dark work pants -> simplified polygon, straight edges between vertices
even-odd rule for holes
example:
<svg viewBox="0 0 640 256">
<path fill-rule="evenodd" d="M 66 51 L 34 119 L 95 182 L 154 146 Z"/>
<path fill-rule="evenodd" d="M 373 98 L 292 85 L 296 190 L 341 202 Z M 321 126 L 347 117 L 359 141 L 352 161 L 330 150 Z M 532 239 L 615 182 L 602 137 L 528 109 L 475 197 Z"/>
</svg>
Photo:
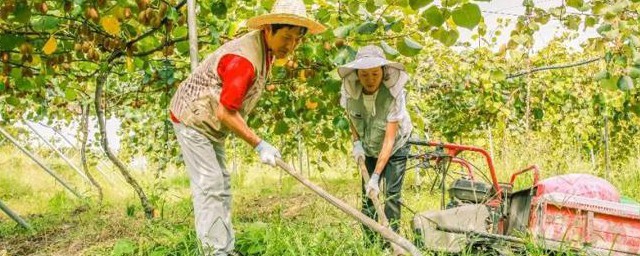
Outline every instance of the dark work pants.
<svg viewBox="0 0 640 256">
<path fill-rule="evenodd" d="M 385 214 L 389 221 L 393 231 L 398 232 L 401 213 L 401 207 L 400 203 L 402 186 L 406 167 L 407 157 L 409 153 L 409 146 L 405 145 L 392 155 L 385 166 L 381 176 L 385 182 L 382 194 L 384 194 L 384 208 Z M 363 180 L 362 189 L 362 213 L 377 221 L 377 216 L 374 205 L 371 199 L 367 197 L 364 187 L 366 184 Z M 363 224 L 363 230 L 365 238 L 365 242 L 373 244 L 382 242 L 380 235 Z M 365 165 L 370 176 L 374 171 L 378 158 L 370 157 L 365 157 Z"/>
</svg>

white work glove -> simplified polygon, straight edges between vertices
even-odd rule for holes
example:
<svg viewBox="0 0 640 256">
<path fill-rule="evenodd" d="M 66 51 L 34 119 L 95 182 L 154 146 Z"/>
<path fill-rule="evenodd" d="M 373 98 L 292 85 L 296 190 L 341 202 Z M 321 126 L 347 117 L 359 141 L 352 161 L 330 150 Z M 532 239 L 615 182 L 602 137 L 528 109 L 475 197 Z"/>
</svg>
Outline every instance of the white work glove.
<svg viewBox="0 0 640 256">
<path fill-rule="evenodd" d="M 366 194 L 370 197 L 377 197 L 380 191 L 379 188 L 379 183 L 380 175 L 376 173 L 372 173 L 371 177 L 365 187 Z"/>
<path fill-rule="evenodd" d="M 268 143 L 264 140 L 261 140 L 259 144 L 255 147 L 255 151 L 258 152 L 260 159 L 262 163 L 271 165 L 272 166 L 276 166 L 276 157 L 281 158 L 280 152 L 274 147 Z"/>
<path fill-rule="evenodd" d="M 360 140 L 356 140 L 358 141 L 353 142 L 353 145 L 352 154 L 356 162 L 357 164 L 360 158 L 361 159 L 364 161 L 365 157 L 365 154 L 364 149 Z"/>
</svg>

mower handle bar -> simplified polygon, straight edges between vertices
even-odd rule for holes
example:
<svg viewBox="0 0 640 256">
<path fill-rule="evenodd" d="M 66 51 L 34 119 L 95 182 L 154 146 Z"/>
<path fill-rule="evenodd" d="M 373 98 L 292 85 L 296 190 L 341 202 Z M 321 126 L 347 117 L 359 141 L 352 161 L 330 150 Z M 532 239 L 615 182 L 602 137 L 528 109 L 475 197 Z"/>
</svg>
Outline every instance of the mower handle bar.
<svg viewBox="0 0 640 256">
<path fill-rule="evenodd" d="M 470 151 L 478 153 L 482 155 L 485 159 L 490 172 L 492 185 L 498 197 L 501 197 L 502 189 L 498 182 L 496 173 L 492 158 L 489 153 L 485 150 L 481 148 L 472 146 L 458 144 L 430 141 L 418 140 L 414 139 L 410 139 L 406 142 L 411 145 L 438 147 L 446 149 L 446 154 L 454 159 L 460 153 L 464 151 Z"/>
<path fill-rule="evenodd" d="M 522 170 L 516 172 L 511 175 L 510 182 L 510 183 L 512 187 L 517 176 L 518 176 L 529 171 L 532 171 L 533 173 L 533 184 L 534 186 L 538 184 L 539 178 L 539 169 L 537 165 L 532 165 Z"/>
<path fill-rule="evenodd" d="M 466 170 L 470 180 L 475 180 L 475 177 L 470 163 L 464 159 L 462 158 L 456 157 L 452 157 L 451 160 L 452 163 L 456 163 L 462 166 Z M 410 155 L 406 158 L 410 159 L 414 158 L 429 159 L 427 160 L 435 159 L 439 160 L 443 158 L 441 156 L 433 155 L 426 153 L 428 154 L 424 154 Z"/>
</svg>

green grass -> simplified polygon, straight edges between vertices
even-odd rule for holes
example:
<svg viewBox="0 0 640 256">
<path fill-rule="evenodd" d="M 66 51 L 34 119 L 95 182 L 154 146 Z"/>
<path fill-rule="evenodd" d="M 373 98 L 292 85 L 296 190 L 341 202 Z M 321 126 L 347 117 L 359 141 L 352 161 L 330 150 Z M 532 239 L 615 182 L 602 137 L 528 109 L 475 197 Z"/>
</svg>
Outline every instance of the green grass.
<svg viewBox="0 0 640 256">
<path fill-rule="evenodd" d="M 104 177 L 94 173 L 105 188 L 105 202 L 101 205 L 92 200 L 79 200 L 65 190 L 50 177 L 16 150 L 6 146 L 0 148 L 0 169 L 5 171 L 0 174 L 0 199 L 34 226 L 34 231 L 26 231 L 0 213 L 0 255 L 198 255 L 198 247 L 193 225 L 193 212 L 188 179 L 183 170 L 168 170 L 161 179 L 154 179 L 152 173 L 135 172 L 160 211 L 160 217 L 150 220 L 144 218 L 139 202 L 130 188 L 117 178 L 117 172 L 109 170 L 114 186 L 109 186 Z M 368 248 L 363 245 L 360 224 L 278 169 L 244 162 L 232 176 L 233 198 L 233 221 L 236 232 L 236 250 L 246 255 L 379 255 L 386 253 L 378 247 Z M 510 172 L 534 163 L 542 166 L 542 177 L 571 172 L 603 173 L 601 169 L 591 169 L 591 163 L 570 147 L 553 148 L 544 146 L 544 142 L 532 145 L 513 141 L 507 155 L 498 154 L 503 150 L 496 150 L 496 164 L 501 180 L 507 180 Z M 360 206 L 360 179 L 353 164 L 348 162 L 323 172 L 312 170 L 312 181 L 356 208 Z M 403 193 L 404 202 L 416 211 L 440 209 L 440 190 L 430 191 L 430 181 L 423 175 L 424 183 L 416 185 L 416 170 L 408 170 Z M 640 199 L 640 158 L 616 164 L 621 167 L 613 173 L 610 180 L 625 195 L 636 200 Z M 80 191 L 93 195 L 90 187 L 74 176 L 74 172 L 58 161 L 54 167 Z M 402 217 L 402 233 L 411 239 L 411 213 L 404 209 Z M 544 255 L 545 251 L 529 242 L 527 249 L 531 255 Z M 517 185 L 525 186 L 531 182 L 530 177 L 524 175 Z M 479 140 L 476 145 L 489 148 L 485 141 Z M 344 156 L 332 155 L 330 159 L 343 160 Z M 480 164 L 480 159 L 469 158 Z"/>
<path fill-rule="evenodd" d="M 12 198 L 21 198 L 33 193 L 33 191 L 30 187 L 19 182 L 19 180 L 14 177 L 10 176 L 0 176 L 0 188 L 3 188 L 0 191 L 0 200 L 6 200 Z"/>
</svg>

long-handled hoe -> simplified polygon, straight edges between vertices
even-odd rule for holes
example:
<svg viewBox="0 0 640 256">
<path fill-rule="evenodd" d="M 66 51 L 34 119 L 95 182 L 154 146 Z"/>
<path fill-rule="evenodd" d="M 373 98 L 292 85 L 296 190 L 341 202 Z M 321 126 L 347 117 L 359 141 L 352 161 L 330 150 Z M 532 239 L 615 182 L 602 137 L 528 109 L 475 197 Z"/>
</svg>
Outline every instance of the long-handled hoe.
<svg viewBox="0 0 640 256">
<path fill-rule="evenodd" d="M 419 256 L 421 254 L 417 247 L 410 242 L 405 238 L 399 235 L 388 228 L 388 222 L 384 216 L 384 212 L 380 203 L 377 198 L 373 199 L 375 207 L 381 217 L 381 221 L 384 225 L 378 223 L 352 207 L 346 203 L 330 194 L 320 187 L 314 184 L 307 179 L 303 177 L 298 173 L 289 165 L 280 159 L 276 159 L 276 163 L 279 167 L 327 201 L 347 214 L 378 233 L 384 238 L 392 243 L 394 250 L 394 255 L 400 254 L 402 249 L 414 256 Z M 369 179 L 366 169 L 363 171 L 361 163 L 361 169 L 365 181 Z"/>
</svg>

